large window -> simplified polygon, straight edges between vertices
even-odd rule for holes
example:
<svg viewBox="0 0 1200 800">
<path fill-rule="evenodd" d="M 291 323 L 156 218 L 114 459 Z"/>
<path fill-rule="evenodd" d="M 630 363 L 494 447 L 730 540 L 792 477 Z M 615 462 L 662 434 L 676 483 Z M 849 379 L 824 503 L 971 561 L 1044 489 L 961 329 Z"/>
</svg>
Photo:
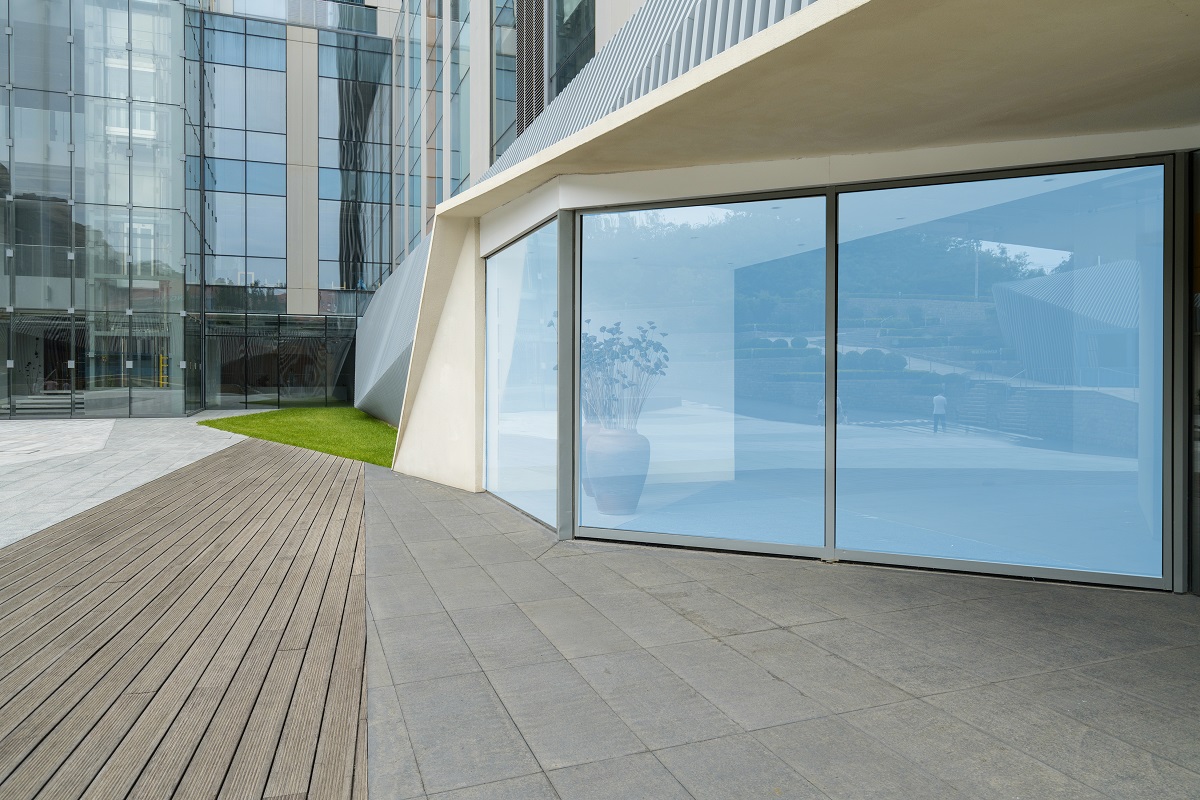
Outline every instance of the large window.
<svg viewBox="0 0 1200 800">
<path fill-rule="evenodd" d="M 486 278 L 487 361 L 486 368 L 486 489 L 552 526 L 557 524 L 557 306 L 557 240 L 555 224 L 549 224 L 487 259 Z"/>
<path fill-rule="evenodd" d="M 577 522 L 583 534 L 672 542 L 671 535 L 764 544 L 774 548 L 932 565 L 943 559 L 1035 572 L 1046 569 L 1154 580 L 1163 577 L 1164 305 L 1165 168 L 1152 164 L 889 188 L 849 187 L 818 196 L 583 214 L 581 223 Z M 828 260 L 826 204 L 837 202 L 837 253 Z M 836 286 L 836 321 L 826 319 L 826 287 Z"/>
<path fill-rule="evenodd" d="M 834 415 L 824 408 L 825 292 L 825 199 L 816 197 L 585 215 L 582 236 L 580 395 L 581 434 L 579 516 L 586 527 L 818 546 L 823 544 L 824 423 Z"/>
<path fill-rule="evenodd" d="M 1162 575 L 1163 169 L 1155 166 L 847 193 L 839 196 L 838 393 L 846 419 L 837 434 L 837 544 L 848 549 L 1143 576 Z"/>
</svg>

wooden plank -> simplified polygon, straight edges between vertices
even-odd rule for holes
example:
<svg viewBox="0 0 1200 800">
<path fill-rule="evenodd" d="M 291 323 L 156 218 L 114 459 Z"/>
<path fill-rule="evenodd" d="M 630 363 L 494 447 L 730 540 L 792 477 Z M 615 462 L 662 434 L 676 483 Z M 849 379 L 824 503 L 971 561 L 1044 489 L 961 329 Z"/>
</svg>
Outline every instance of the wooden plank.
<svg viewBox="0 0 1200 800">
<path fill-rule="evenodd" d="M 246 442 L 220 452 L 143 487 L 0 554 L 0 606 L 12 599 L 0 624 L 0 798 L 147 797 L 188 796 L 365 797 L 365 535 L 363 529 L 364 465 L 277 444 Z"/>
<path fill-rule="evenodd" d="M 219 789 L 239 743 L 238 737 L 232 731 L 245 729 L 263 690 L 261 683 L 256 693 L 229 693 L 205 735 L 180 785 L 180 790 L 189 795 L 211 796 Z M 326 497 L 331 493 L 337 493 L 349 473 L 347 463 L 339 459 L 339 469 L 335 480 L 324 487 L 325 491 L 315 494 L 305 513 L 310 534 L 290 562 L 288 573 L 272 608 L 264 618 L 257 635 L 261 637 L 270 636 L 277 647 L 283 632 L 285 617 L 279 612 L 291 612 L 320 540 L 327 534 L 325 521 L 316 522 L 317 511 L 324 506 Z M 251 687 L 256 678 L 260 681 L 268 679 L 265 667 L 257 676 L 243 664 L 242 676 Z M 262 749 L 260 759 L 269 767 L 271 754 Z M 255 745 L 261 748 L 263 743 L 255 741 Z"/>
<path fill-rule="evenodd" d="M 38 593 L 60 584 L 79 583 L 70 579 L 82 570 L 92 576 L 91 585 L 111 580 L 113 575 L 123 566 L 146 550 L 139 546 L 155 536 L 161 537 L 179 517 L 193 517 L 201 520 L 209 507 L 219 507 L 220 495 L 210 486 L 198 486 L 196 491 L 209 494 L 209 502 L 198 506 L 195 501 L 196 495 L 187 493 L 156 518 L 152 511 L 148 518 L 117 536 L 111 536 L 105 547 L 89 552 L 89 559 L 74 559 L 68 554 L 61 554 L 53 561 L 42 564 L 39 568 L 8 587 L 4 600 L 0 601 L 0 616 L 8 615 L 14 609 L 20 612 L 27 602 L 36 602 Z M 259 469 L 266 470 L 270 461 L 279 458 L 277 453 L 272 459 L 264 453 L 265 458 L 254 462 Z M 124 559 L 112 569 L 104 569 L 101 565 L 110 564 L 113 558 Z M 82 537 L 77 544 L 82 550 L 88 543 Z M 7 632 L 4 627 L 4 620 L 0 618 L 0 635 Z M 99 561 L 106 551 L 111 554 L 107 561 Z"/>
<path fill-rule="evenodd" d="M 222 599 L 222 591 L 211 591 L 201 605 L 207 604 L 210 598 L 221 602 L 214 613 L 197 610 L 172 632 L 155 658 L 127 688 L 127 692 L 154 691 L 154 699 L 128 732 L 89 788 L 89 792 L 103 796 L 125 796 L 136 781 L 170 726 L 197 686 L 199 679 L 232 630 L 255 601 L 272 597 L 278 587 L 243 581 Z M 271 514 L 252 513 L 251 519 L 259 519 L 258 523 L 239 532 L 239 538 L 254 543 L 237 556 L 232 567 L 233 574 L 244 574 L 256 561 L 273 559 L 283 539 L 294 533 L 285 523 L 286 517 L 269 526 Z M 281 484 L 278 492 L 272 492 L 271 508 L 279 508 L 287 494 L 287 484 Z M 202 708 L 209 700 L 214 708 L 224 691 L 213 688 L 210 699 L 202 701 Z M 307 475 L 302 470 L 299 475 L 302 481 Z"/>
<path fill-rule="evenodd" d="M 70 545 L 74 537 L 95 525 L 104 524 L 111 519 L 158 504 L 160 499 L 205 476 L 220 473 L 229 461 L 239 461 L 257 449 L 258 442 L 247 440 L 147 483 L 133 491 L 99 504 L 93 508 L 48 527 L 0 550 L 0 587 L 7 585 L 7 579 L 13 569 L 33 559 L 35 555 Z"/>
<path fill-rule="evenodd" d="M 38 744 L 35 752 L 8 778 L 7 785 L 15 791 L 21 791 L 28 785 L 44 778 L 44 766 L 49 765 L 56 767 L 69 754 L 77 740 L 86 734 L 134 677 L 144 673 L 148 655 L 153 659 L 158 658 L 163 650 L 152 636 L 146 636 L 133 648 L 134 656 L 120 658 L 115 667 L 89 688 L 81 702 L 72 703 L 73 693 L 58 690 L 34 713 L 41 726 L 62 724 L 54 729 L 61 735 L 47 737 Z M 19 735 L 0 744 L 0 768 L 7 767 L 5 757 L 19 754 L 22 747 L 10 748 L 11 752 L 6 752 L 4 746 L 12 742 L 26 744 Z M 210 607 L 220 603 L 222 607 L 231 608 L 231 602 L 237 604 L 237 595 L 222 596 L 211 594 Z M 203 602 L 189 614 L 189 618 L 212 616 Z M 241 541 L 238 546 L 245 552 L 245 545 L 254 541 L 251 537 Z M 244 563 L 254 556 L 252 552 L 241 557 Z M 59 719 L 55 720 L 52 714 L 59 714 Z"/>
<path fill-rule="evenodd" d="M 58 637 L 39 647 L 27 661 L 18 663 L 11 653 L 0 659 L 0 702 L 4 703 L 0 710 L 0 737 L 12 730 L 4 724 L 14 719 L 13 698 L 28 688 L 28 684 L 51 665 L 60 673 L 73 671 L 101 645 L 107 646 L 111 637 L 150 603 L 162 603 L 157 595 L 162 586 L 162 572 L 171 561 L 164 554 L 152 560 L 139 571 L 139 577 L 129 581 Z M 207 520 L 195 520 L 182 528 L 193 541 L 207 546 L 206 534 L 219 529 L 229 514 L 223 514 Z M 237 503 L 229 513 L 241 507 L 244 498 L 252 497 L 264 490 L 261 485 L 250 485 L 229 499 Z M 182 571 L 189 580 L 200 576 L 208 563 L 197 557 Z M 155 554 L 153 550 L 146 553 L 147 557 Z"/>
<path fill-rule="evenodd" d="M 101 623 L 83 641 L 82 646 L 74 648 L 47 669 L 39 674 L 0 710 L 0 728 L 10 735 L 0 742 L 0 775 L 6 775 L 25 754 L 22 744 L 25 731 L 48 730 L 97 684 L 112 667 L 140 640 L 165 623 L 172 629 L 188 614 L 227 565 L 198 557 L 187 564 L 168 564 L 120 608 L 120 612 Z M 246 543 L 235 541 L 238 521 L 251 511 L 243 500 L 233 507 L 242 513 L 229 520 L 230 525 L 212 527 L 220 539 L 240 551 Z M 255 487 L 252 497 L 268 490 L 275 483 L 267 480 Z M 227 513 L 218 521 L 226 521 Z M 146 641 L 156 641 L 152 635 Z"/>
<path fill-rule="evenodd" d="M 157 745 L 153 756 L 133 788 L 130 797 L 158 798 L 168 795 L 182 777 L 200 740 L 206 731 L 219 705 L 231 692 L 256 696 L 278 644 L 280 631 L 261 630 L 268 609 L 278 601 L 289 602 L 281 573 L 277 581 L 261 584 L 197 681 L 197 692 L 212 688 L 221 692 L 211 704 L 206 702 L 192 706 L 190 697 Z M 309 504 L 284 502 L 287 513 L 275 523 L 276 530 L 289 534 L 288 541 L 304 538 L 311 526 L 298 523 Z M 283 544 L 282 540 L 273 552 L 277 555 Z"/>
<path fill-rule="evenodd" d="M 321 601 L 313 618 L 312 634 L 308 639 L 305 660 L 297 683 L 296 698 L 289 711 L 264 797 L 281 797 L 307 790 L 313 767 L 313 762 L 328 690 L 340 627 L 340 620 L 346 602 L 347 586 L 356 542 L 354 538 L 344 535 L 345 520 L 356 499 L 361 506 L 361 480 L 356 480 L 346 504 L 339 514 L 342 522 L 335 527 L 343 535 L 329 538 L 338 544 L 327 576 L 323 582 L 319 575 L 305 588 L 320 586 Z M 280 648 L 288 648 L 290 632 L 298 641 L 303 635 L 304 622 L 295 628 L 289 623 Z M 297 614 L 301 611 L 303 596 L 297 606 Z M 337 609 L 338 617 L 334 620 L 331 609 Z M 315 589 L 308 597 L 317 595 Z"/>
</svg>

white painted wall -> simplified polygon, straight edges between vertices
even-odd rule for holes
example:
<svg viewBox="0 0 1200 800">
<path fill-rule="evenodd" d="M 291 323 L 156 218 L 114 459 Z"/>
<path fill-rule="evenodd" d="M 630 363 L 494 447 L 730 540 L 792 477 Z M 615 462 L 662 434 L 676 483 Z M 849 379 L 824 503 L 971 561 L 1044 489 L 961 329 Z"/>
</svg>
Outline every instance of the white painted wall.
<svg viewBox="0 0 1200 800">
<path fill-rule="evenodd" d="M 396 471 L 470 491 L 483 491 L 484 346 L 484 261 L 479 257 L 477 228 L 473 223 L 464 229 L 435 227 L 434 236 L 445 230 L 444 239 L 462 241 L 456 253 L 432 248 L 414 353 L 413 371 L 417 385 L 408 390 L 392 466 Z M 438 297 L 448 277 L 443 303 Z M 437 256 L 438 268 L 432 268 Z"/>
</svg>

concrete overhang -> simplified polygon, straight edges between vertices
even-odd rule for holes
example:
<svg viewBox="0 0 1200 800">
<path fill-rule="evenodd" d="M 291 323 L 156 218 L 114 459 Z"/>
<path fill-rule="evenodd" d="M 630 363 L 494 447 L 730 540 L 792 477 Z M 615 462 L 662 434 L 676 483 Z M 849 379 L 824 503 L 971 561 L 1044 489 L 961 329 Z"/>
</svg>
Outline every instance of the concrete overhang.
<svg viewBox="0 0 1200 800">
<path fill-rule="evenodd" d="M 438 206 L 438 216 L 479 217 L 559 176 L 667 169 L 676 167 L 903 151 L 912 149 L 1193 126 L 1200 122 L 1200 0 L 821 0 L 580 131 Z"/>
</svg>

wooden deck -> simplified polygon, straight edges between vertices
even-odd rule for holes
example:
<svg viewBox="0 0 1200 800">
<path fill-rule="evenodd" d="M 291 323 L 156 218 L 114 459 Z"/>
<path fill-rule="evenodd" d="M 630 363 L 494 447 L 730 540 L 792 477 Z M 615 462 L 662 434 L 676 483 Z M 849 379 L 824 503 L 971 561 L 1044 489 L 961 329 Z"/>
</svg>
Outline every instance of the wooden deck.
<svg viewBox="0 0 1200 800">
<path fill-rule="evenodd" d="M 272 443 L 245 441 L 0 550 L 0 797 L 5 798 L 261 798 L 358 798 L 366 796 L 364 539 L 362 521 L 364 474 L 362 463 Z"/>
</svg>

